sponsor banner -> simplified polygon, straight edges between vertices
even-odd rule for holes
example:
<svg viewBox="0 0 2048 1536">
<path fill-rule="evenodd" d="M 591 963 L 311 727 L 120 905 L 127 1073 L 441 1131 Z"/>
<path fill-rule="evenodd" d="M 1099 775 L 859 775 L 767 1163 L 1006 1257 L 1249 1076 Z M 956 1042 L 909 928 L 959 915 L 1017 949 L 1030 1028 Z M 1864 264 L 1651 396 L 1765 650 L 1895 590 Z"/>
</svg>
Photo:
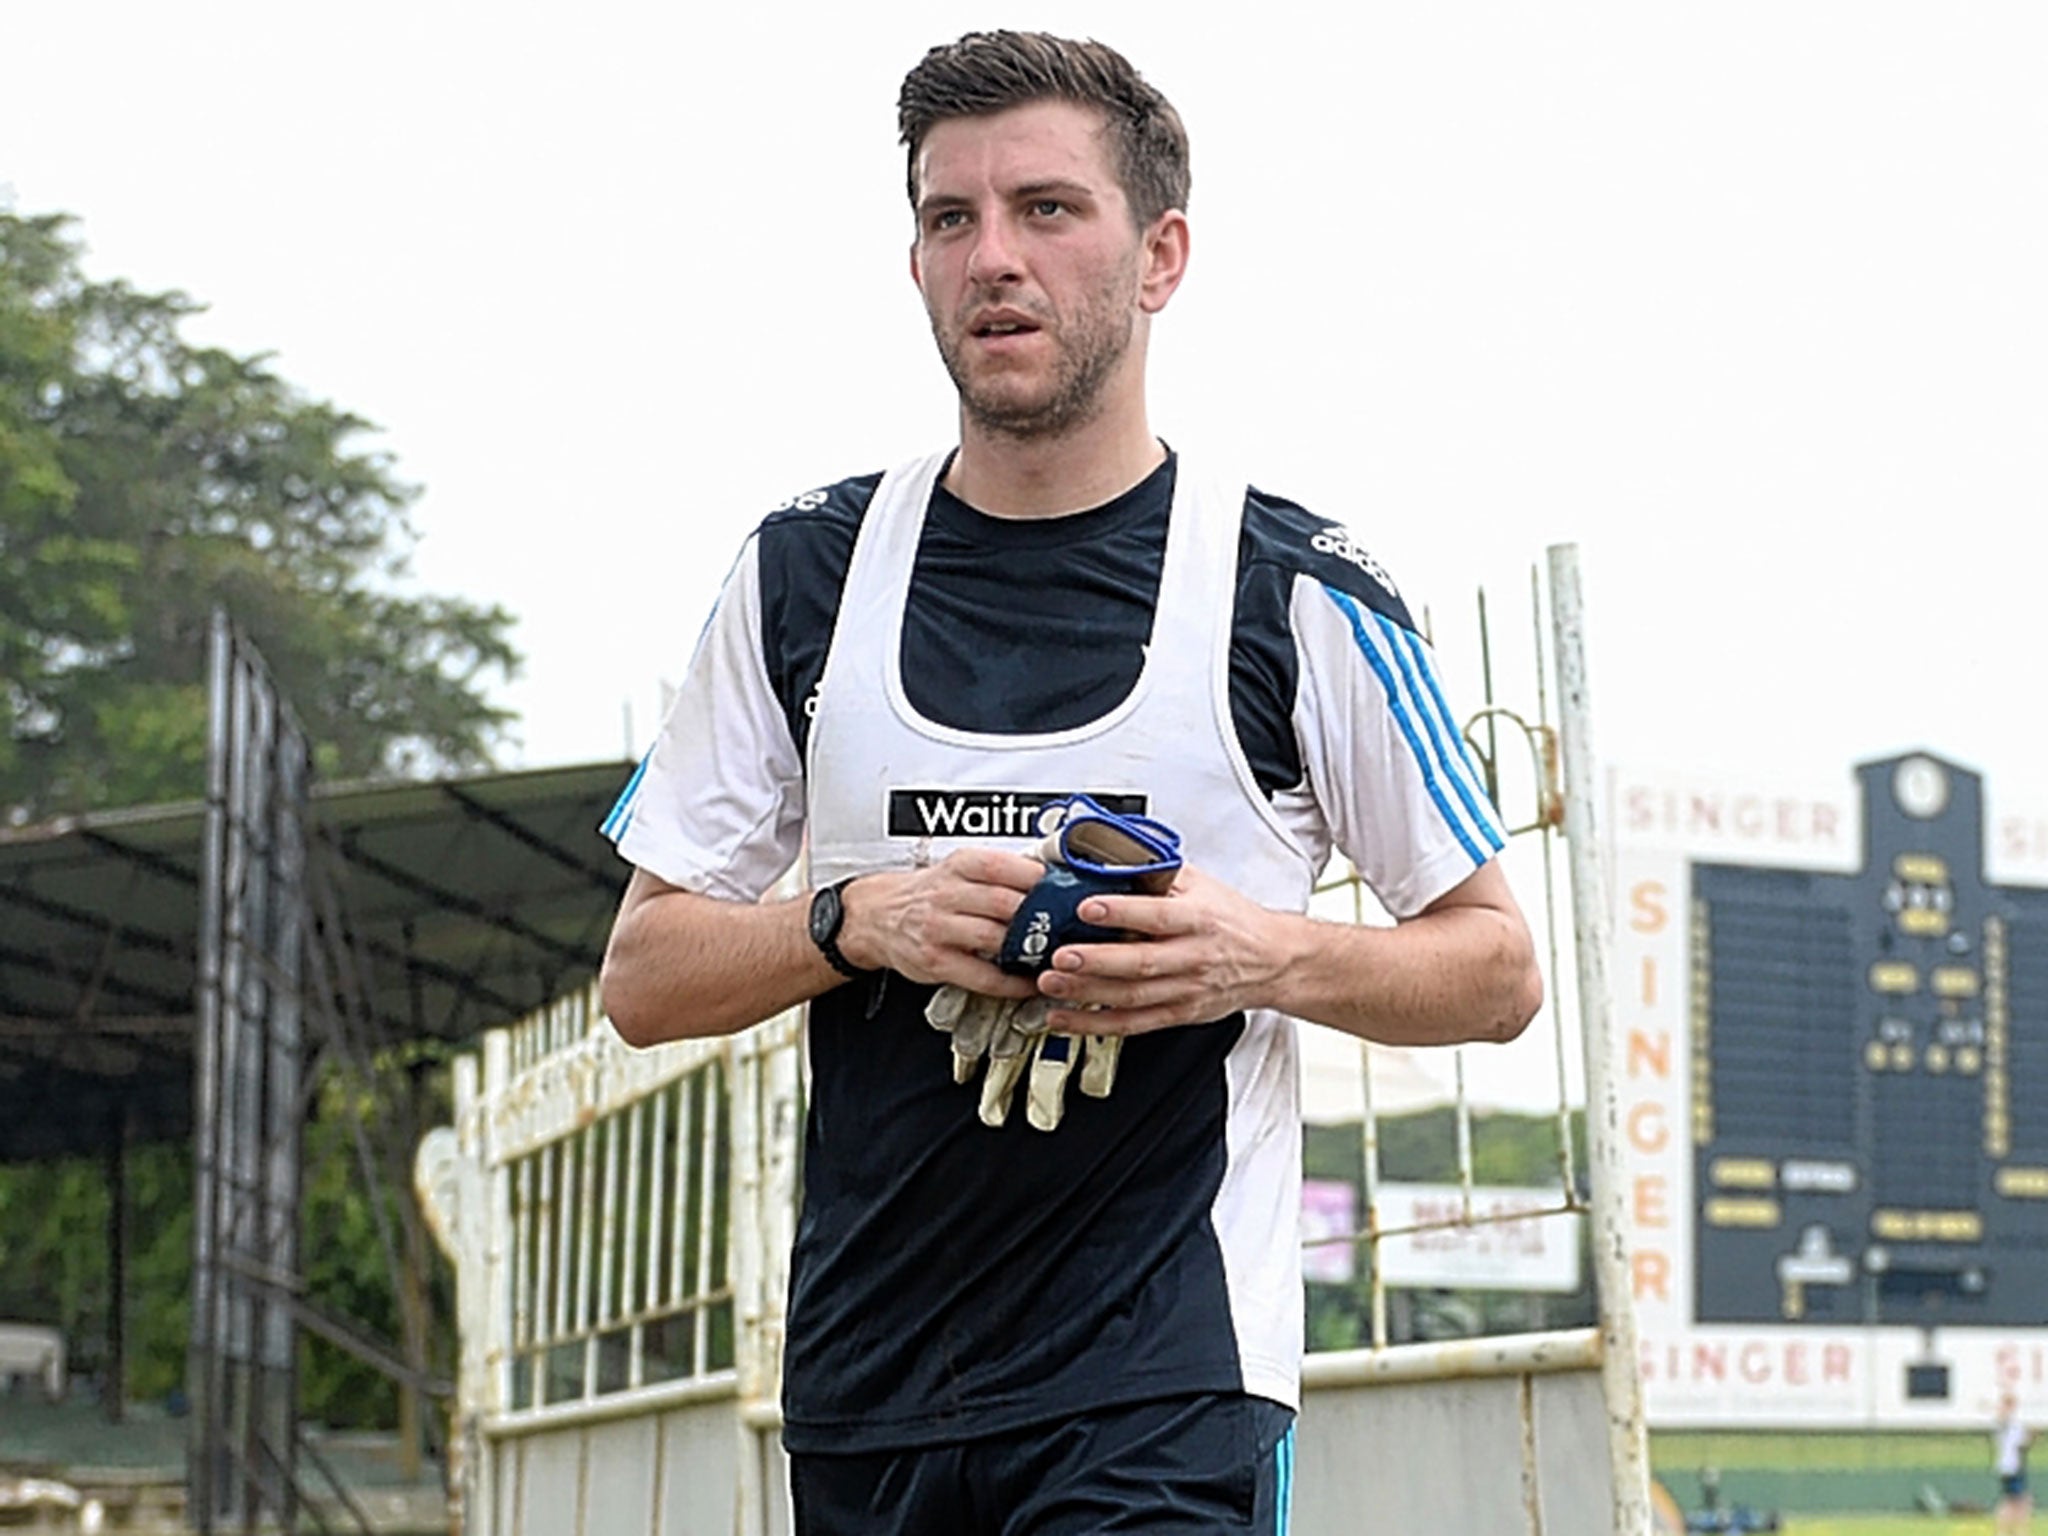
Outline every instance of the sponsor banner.
<svg viewBox="0 0 2048 1536">
<path fill-rule="evenodd" d="M 1570 1292 L 1580 1286 L 1580 1219 L 1576 1213 L 1559 1211 L 1564 1196 L 1557 1190 L 1495 1186 L 1474 1188 L 1468 1215 L 1463 1192 L 1457 1185 L 1392 1183 L 1378 1186 L 1378 1228 L 1391 1234 L 1380 1241 L 1378 1249 L 1387 1286 Z"/>
<path fill-rule="evenodd" d="M 1673 774 L 1649 775 L 1616 768 L 1609 773 L 1608 837 L 1618 849 L 1666 849 L 1709 861 L 1793 866 L 1846 873 L 1861 868 L 1863 853 L 1861 794 L 1853 777 L 1846 774 L 1821 785 L 1769 784 Z"/>
<path fill-rule="evenodd" d="M 1743 1328 L 1699 1326 L 1675 1331 L 1645 1327 L 1639 1337 L 1639 1356 L 1647 1413 L 1656 1428 L 1734 1428 L 1876 1426 L 1891 1429 L 1947 1429 L 1990 1422 L 2001 1393 L 2009 1389 L 2019 1398 L 2021 1416 L 2037 1422 L 2048 1417 L 2048 1330 L 2002 1331 L 1959 1329 L 1932 1332 L 1902 1328 Z"/>
<path fill-rule="evenodd" d="M 1645 1329 L 1675 1329 L 1691 1322 L 1694 1311 L 1693 1181 L 1688 946 L 1689 872 L 1685 861 L 1671 854 L 1624 852 L 1615 860 L 1615 892 L 1620 908 L 1615 929 L 1612 980 L 1619 1059 L 1616 1063 L 1621 1124 L 1627 1163 L 1632 1286 L 1639 1321 Z"/>
<path fill-rule="evenodd" d="M 2039 793 L 2028 794 L 2023 804 L 2018 796 L 2008 797 L 2001 793 L 2001 780 L 1989 777 L 1984 784 L 1985 817 L 1985 875 L 1991 883 L 2048 887 L 2048 804 Z"/>
<path fill-rule="evenodd" d="M 891 788 L 886 801 L 887 833 L 893 837 L 985 837 L 1023 840 L 1041 838 L 1058 828 L 1060 807 L 1048 808 L 1052 802 L 1066 802 L 1073 790 L 972 790 L 937 788 Z M 1106 810 L 1119 814 L 1145 814 L 1149 798 L 1141 793 L 1089 790 L 1084 791 Z"/>
<path fill-rule="evenodd" d="M 1608 773 L 1607 835 L 1615 847 L 1627 850 L 1666 849 L 1710 862 L 1753 863 L 1847 874 L 1863 867 L 1863 796 L 1851 771 L 1826 784 L 1772 783 L 1614 768 Z M 1991 883 L 2048 886 L 2048 804 L 2039 793 L 2005 794 L 1999 777 L 1984 779 L 1984 874 Z"/>
</svg>

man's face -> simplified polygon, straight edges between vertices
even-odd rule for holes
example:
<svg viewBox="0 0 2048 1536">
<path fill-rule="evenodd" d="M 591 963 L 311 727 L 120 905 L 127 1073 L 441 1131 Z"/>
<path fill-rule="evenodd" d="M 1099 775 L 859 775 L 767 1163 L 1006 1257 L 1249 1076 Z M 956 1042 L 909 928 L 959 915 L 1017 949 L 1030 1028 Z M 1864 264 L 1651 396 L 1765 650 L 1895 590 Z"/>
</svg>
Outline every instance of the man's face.
<svg viewBox="0 0 2048 1536">
<path fill-rule="evenodd" d="M 966 417 L 985 430 L 1017 438 L 1057 436 L 1093 418 L 1102 408 L 1106 388 L 1142 364 L 1130 352 L 1139 314 L 1164 304 L 1164 292 L 1150 303 L 1146 235 L 1136 229 L 1113 166 L 1100 112 L 1070 103 L 1047 100 L 991 115 L 942 121 L 929 131 L 918 154 L 918 233 L 911 261 L 943 360 L 958 389 Z"/>
</svg>

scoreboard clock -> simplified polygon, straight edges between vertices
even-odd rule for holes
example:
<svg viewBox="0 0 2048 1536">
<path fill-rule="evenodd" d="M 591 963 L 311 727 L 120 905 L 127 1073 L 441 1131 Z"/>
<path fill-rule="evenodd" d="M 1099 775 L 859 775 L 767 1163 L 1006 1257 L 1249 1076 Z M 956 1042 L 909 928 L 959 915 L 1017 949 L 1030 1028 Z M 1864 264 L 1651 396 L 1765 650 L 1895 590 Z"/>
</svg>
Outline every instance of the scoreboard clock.
<svg viewBox="0 0 2048 1536">
<path fill-rule="evenodd" d="M 1691 1121 L 1696 1193 L 1696 1317 L 1700 1323 L 2038 1326 L 2048 1318 L 2048 891 L 1987 885 L 1981 777 L 1927 753 L 1862 765 L 1864 868 L 1851 875 L 1694 863 L 1690 905 Z"/>
</svg>

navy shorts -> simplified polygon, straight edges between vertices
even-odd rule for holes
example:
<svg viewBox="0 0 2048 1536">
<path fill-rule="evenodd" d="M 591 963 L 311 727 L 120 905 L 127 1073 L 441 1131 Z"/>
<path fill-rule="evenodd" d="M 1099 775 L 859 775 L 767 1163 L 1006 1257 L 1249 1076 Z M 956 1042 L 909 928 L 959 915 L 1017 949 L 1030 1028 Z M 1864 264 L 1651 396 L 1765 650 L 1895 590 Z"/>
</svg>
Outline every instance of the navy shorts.
<svg viewBox="0 0 2048 1536">
<path fill-rule="evenodd" d="M 944 1445 L 865 1454 L 791 1454 L 791 1489 L 796 1536 L 1096 1536 L 1100 1533 L 1193 1536 L 1215 1532 L 1286 1536 L 1293 1467 L 1293 1413 L 1279 1404 L 1238 1394 L 1208 1394 L 1110 1408 L 1009 1433 Z"/>
<path fill-rule="evenodd" d="M 2018 1499 L 2026 1495 L 2028 1488 L 2028 1480 L 2025 1473 L 2009 1475 L 2001 1475 L 2000 1480 L 2000 1489 L 2002 1497 Z"/>
</svg>

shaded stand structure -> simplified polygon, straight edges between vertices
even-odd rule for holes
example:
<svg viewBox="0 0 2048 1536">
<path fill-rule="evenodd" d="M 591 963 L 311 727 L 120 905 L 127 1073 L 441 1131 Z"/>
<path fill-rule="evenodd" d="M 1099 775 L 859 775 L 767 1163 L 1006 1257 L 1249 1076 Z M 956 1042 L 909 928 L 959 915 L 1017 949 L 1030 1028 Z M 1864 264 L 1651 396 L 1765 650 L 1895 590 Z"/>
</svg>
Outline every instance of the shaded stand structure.
<svg viewBox="0 0 2048 1536">
<path fill-rule="evenodd" d="M 399 1383 L 404 1446 L 439 1438 L 425 1399 L 448 1389 L 431 1368 L 430 1244 L 404 1176 L 431 1095 L 417 1068 L 385 1116 L 365 1118 L 361 1090 L 332 1095 L 350 1119 L 346 1129 L 403 1325 L 396 1340 L 322 1304 L 309 1292 L 301 1218 L 303 1132 L 323 1087 L 341 1073 L 360 1089 L 395 1049 L 428 1061 L 591 981 L 626 874 L 595 829 L 631 770 L 626 762 L 410 783 L 316 786 L 309 746 L 252 648 L 221 615 L 210 652 L 211 746 L 207 802 L 99 813 L 0 832 L 0 1160 L 102 1159 L 109 1198 L 106 1338 L 73 1353 L 96 1359 L 107 1417 L 120 1418 L 129 1371 L 126 1311 L 128 1152 L 140 1144 L 190 1140 L 194 1168 L 187 1519 L 198 1531 L 370 1524 L 300 1428 L 296 1363 L 301 1335 L 317 1335 Z"/>
</svg>

